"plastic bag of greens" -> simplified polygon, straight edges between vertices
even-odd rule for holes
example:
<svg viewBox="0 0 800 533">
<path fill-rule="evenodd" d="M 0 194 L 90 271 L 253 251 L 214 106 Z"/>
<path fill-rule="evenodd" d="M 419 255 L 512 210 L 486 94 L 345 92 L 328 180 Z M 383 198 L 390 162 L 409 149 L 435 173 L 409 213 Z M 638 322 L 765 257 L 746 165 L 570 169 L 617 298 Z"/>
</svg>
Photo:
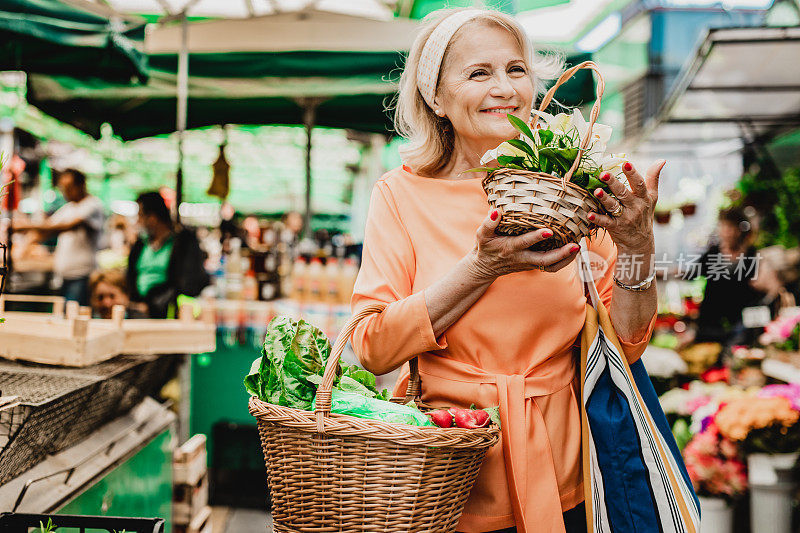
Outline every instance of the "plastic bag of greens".
<svg viewBox="0 0 800 533">
<path fill-rule="evenodd" d="M 332 391 L 331 412 L 353 416 L 361 418 L 378 420 L 386 422 L 428 427 L 436 427 L 429 418 L 415 407 L 393 403 L 388 401 L 373 398 L 354 392 L 343 391 L 334 389 Z"/>
</svg>

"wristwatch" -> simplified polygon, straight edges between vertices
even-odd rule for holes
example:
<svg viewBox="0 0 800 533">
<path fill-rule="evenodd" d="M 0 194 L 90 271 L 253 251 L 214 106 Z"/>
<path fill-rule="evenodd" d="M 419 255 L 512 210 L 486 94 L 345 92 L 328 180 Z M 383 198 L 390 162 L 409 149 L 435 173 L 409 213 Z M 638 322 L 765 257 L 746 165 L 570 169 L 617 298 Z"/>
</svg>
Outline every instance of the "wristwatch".
<svg viewBox="0 0 800 533">
<path fill-rule="evenodd" d="M 643 292 L 649 289 L 652 283 L 655 278 L 656 272 L 654 271 L 653 273 L 640 283 L 633 285 L 628 285 L 620 281 L 615 275 L 613 278 L 616 285 L 625 290 L 636 292 Z"/>
</svg>

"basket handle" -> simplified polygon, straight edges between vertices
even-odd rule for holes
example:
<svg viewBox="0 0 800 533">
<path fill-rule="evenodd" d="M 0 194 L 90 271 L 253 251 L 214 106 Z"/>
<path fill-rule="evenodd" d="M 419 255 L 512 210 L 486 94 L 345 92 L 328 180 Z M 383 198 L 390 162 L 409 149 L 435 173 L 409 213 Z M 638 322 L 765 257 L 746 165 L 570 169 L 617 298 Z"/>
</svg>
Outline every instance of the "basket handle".
<svg viewBox="0 0 800 533">
<path fill-rule="evenodd" d="M 315 409 L 317 428 L 318 432 L 322 433 L 324 429 L 323 420 L 330 414 L 332 397 L 332 387 L 339 365 L 341 355 L 351 335 L 361 320 L 370 315 L 382 312 L 388 305 L 384 303 L 374 303 L 366 306 L 348 320 L 338 335 L 327 361 L 323 376 L 322 382 L 318 388 Z M 406 394 L 405 401 L 411 401 L 419 396 L 421 390 L 417 356 L 409 360 L 410 374 L 408 388 Z"/>
<path fill-rule="evenodd" d="M 585 151 L 588 146 L 591 139 L 594 125 L 598 117 L 605 86 L 604 80 L 597 65 L 592 61 L 585 61 L 566 70 L 544 96 L 539 107 L 539 112 L 544 112 L 547 108 L 552 100 L 556 90 L 575 74 L 579 70 L 586 68 L 592 70 L 597 74 L 597 80 L 596 99 L 591 111 L 589 119 L 589 126 L 587 134 L 582 141 L 577 156 L 568 172 L 562 178 L 562 186 L 566 187 L 566 184 L 570 179 L 578 167 Z"/>
</svg>

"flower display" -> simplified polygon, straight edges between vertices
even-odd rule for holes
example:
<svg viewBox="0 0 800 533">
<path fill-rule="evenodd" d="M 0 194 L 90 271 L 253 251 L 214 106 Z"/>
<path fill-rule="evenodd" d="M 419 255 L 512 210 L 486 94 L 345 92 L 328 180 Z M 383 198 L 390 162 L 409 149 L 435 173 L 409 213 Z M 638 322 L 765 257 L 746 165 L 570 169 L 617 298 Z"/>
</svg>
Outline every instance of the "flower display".
<svg viewBox="0 0 800 533">
<path fill-rule="evenodd" d="M 561 113 L 554 115 L 539 111 L 532 111 L 539 119 L 532 127 L 510 113 L 507 118 L 520 134 L 518 138 L 503 142 L 496 148 L 488 151 L 481 157 L 480 164 L 486 165 L 493 161 L 497 162 L 497 167 L 482 167 L 476 171 L 493 171 L 502 168 L 509 168 L 564 176 L 572 166 L 579 153 L 581 144 L 589 133 L 589 126 L 579 110 L 575 109 L 571 114 Z M 610 193 L 607 183 L 600 180 L 600 175 L 606 172 L 619 179 L 622 175 L 622 164 L 629 158 L 624 154 L 607 154 L 606 150 L 613 128 L 603 124 L 595 123 L 592 128 L 590 140 L 570 181 L 579 186 L 590 191 L 600 188 Z"/>
<path fill-rule="evenodd" d="M 765 327 L 764 333 L 760 336 L 759 341 L 762 345 L 768 346 L 772 345 L 781 350 L 792 351 L 796 351 L 800 350 L 800 313 L 792 313 L 779 316 Z"/>
<path fill-rule="evenodd" d="M 742 443 L 747 452 L 779 453 L 790 453 L 800 450 L 800 411 L 793 407 L 793 402 L 782 395 L 782 389 L 773 389 L 774 392 L 766 392 L 771 395 L 735 399 L 722 406 L 714 418 L 714 422 L 722 435 L 733 441 Z"/>
<path fill-rule="evenodd" d="M 793 409 L 800 411 L 800 384 L 794 383 L 789 384 L 780 384 L 764 386 L 758 393 L 758 397 L 764 398 L 779 397 L 783 397 L 790 401 Z"/>
<path fill-rule="evenodd" d="M 741 456 L 741 452 L 734 442 L 722 435 L 718 427 L 714 424 L 710 424 L 705 430 L 693 437 L 683 450 L 683 455 L 689 476 L 697 493 L 702 496 L 719 497 L 731 500 L 743 494 L 747 488 L 747 477 L 746 468 Z"/>
</svg>

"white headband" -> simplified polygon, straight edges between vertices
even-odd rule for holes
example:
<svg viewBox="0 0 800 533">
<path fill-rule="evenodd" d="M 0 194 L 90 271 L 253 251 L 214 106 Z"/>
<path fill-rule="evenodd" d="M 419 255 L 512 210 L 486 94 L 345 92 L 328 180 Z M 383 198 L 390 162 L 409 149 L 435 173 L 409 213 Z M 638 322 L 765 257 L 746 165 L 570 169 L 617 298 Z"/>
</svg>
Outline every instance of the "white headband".
<svg viewBox="0 0 800 533">
<path fill-rule="evenodd" d="M 467 9 L 453 14 L 447 17 L 438 24 L 427 40 L 423 48 L 417 68 L 417 86 L 425 101 L 430 107 L 434 108 L 434 101 L 441 63 L 446 49 L 451 39 L 457 30 L 467 22 L 484 13 L 484 10 L 476 9 Z"/>
</svg>

